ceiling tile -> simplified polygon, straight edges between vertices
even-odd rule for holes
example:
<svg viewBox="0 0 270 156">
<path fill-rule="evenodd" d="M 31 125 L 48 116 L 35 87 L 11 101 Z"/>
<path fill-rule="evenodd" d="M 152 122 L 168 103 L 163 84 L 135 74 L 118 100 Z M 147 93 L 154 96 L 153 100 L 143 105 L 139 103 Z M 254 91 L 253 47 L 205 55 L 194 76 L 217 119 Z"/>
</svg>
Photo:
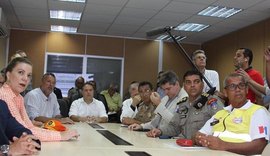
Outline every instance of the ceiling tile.
<svg viewBox="0 0 270 156">
<path fill-rule="evenodd" d="M 257 11 L 270 13 L 270 1 L 268 0 L 266 0 L 260 3 L 257 3 L 257 4 L 249 8 L 249 10 L 253 10 Z"/>
<path fill-rule="evenodd" d="M 32 8 L 34 9 L 24 8 L 15 8 L 15 11 L 17 15 L 22 16 L 35 17 L 44 18 L 48 19 L 49 18 L 49 14 L 48 9 L 38 9 Z"/>
<path fill-rule="evenodd" d="M 210 4 L 215 2 L 218 0 L 172 0 L 174 1 L 185 2 L 192 3 L 205 4 Z"/>
<path fill-rule="evenodd" d="M 238 19 L 248 21 L 253 21 L 255 22 L 263 20 L 269 17 L 269 13 L 265 13 L 264 11 L 264 13 L 256 11 L 253 11 L 245 10 L 237 14 L 236 14 L 230 18 L 233 19 Z"/>
<path fill-rule="evenodd" d="M 198 4 L 182 2 L 177 2 L 173 1 L 163 9 L 163 11 L 167 11 L 174 12 L 183 13 L 196 14 L 200 11 L 207 7 L 209 5 L 202 4 Z"/>
<path fill-rule="evenodd" d="M 174 26 L 178 25 L 178 21 L 174 21 L 162 20 L 154 20 L 154 19 L 149 21 L 144 25 L 147 26 L 157 27 L 166 26 Z"/>
<path fill-rule="evenodd" d="M 115 6 L 124 6 L 127 2 L 129 0 L 87 0 L 87 5 L 96 4 L 108 5 Z"/>
<path fill-rule="evenodd" d="M 50 10 L 64 10 L 71 11 L 82 12 L 84 8 L 85 4 L 83 3 L 76 3 L 64 2 L 60 1 L 50 0 L 48 2 L 48 6 Z"/>
<path fill-rule="evenodd" d="M 168 0 L 129 0 L 126 6 L 127 7 L 138 8 L 150 10 L 159 10 L 166 6 L 170 1 Z"/>
<path fill-rule="evenodd" d="M 81 22 L 79 28 L 80 29 L 88 29 L 86 28 L 93 29 L 101 29 L 105 31 L 110 25 L 110 24 L 99 23 L 91 22 Z"/>
<path fill-rule="evenodd" d="M 116 24 L 120 24 L 131 25 L 139 26 L 145 23 L 145 21 L 146 23 L 148 19 L 139 18 L 125 17 L 120 17 L 116 18 L 116 19 L 114 23 Z"/>
<path fill-rule="evenodd" d="M 224 6 L 229 7 L 240 8 L 245 9 L 254 5 L 260 2 L 265 1 L 263 0 L 218 0 L 217 2 L 213 3 L 213 5 Z"/>
<path fill-rule="evenodd" d="M 130 25 L 118 24 L 114 24 L 107 30 L 110 31 L 117 31 L 121 32 L 121 31 L 125 32 L 129 32 L 131 34 L 135 32 L 137 32 L 135 31 L 139 29 L 139 27 L 138 26 Z"/>
<path fill-rule="evenodd" d="M 84 14 L 94 15 L 98 14 L 99 15 L 106 15 L 115 16 L 121 11 L 122 7 L 116 6 L 103 5 L 91 4 L 92 5 L 87 5 L 85 9 Z"/>
<path fill-rule="evenodd" d="M 48 25 L 49 23 L 48 19 L 44 19 L 36 17 L 22 16 L 18 16 L 19 20 L 20 18 L 20 23 L 23 25 L 30 23 L 36 23 L 42 25 Z"/>
<path fill-rule="evenodd" d="M 16 7 L 22 7 L 29 8 L 42 9 L 46 9 L 47 7 L 47 1 L 45 0 L 10 0 L 13 6 Z"/>
<path fill-rule="evenodd" d="M 96 15 L 86 14 L 88 15 L 84 15 L 82 18 L 82 22 L 94 22 L 105 23 L 109 23 L 113 22 L 114 18 L 113 16 L 103 15 Z"/>
<path fill-rule="evenodd" d="M 193 15 L 188 14 L 180 13 L 182 14 L 172 12 L 162 11 L 160 12 L 152 18 L 156 20 L 173 20 L 178 21 L 179 24 L 182 20 L 183 21 Z"/>
<path fill-rule="evenodd" d="M 141 18 L 148 19 L 155 15 L 157 12 L 158 11 L 150 10 L 141 9 L 131 8 L 124 8 L 119 15 L 119 17 L 130 17 Z"/>
</svg>

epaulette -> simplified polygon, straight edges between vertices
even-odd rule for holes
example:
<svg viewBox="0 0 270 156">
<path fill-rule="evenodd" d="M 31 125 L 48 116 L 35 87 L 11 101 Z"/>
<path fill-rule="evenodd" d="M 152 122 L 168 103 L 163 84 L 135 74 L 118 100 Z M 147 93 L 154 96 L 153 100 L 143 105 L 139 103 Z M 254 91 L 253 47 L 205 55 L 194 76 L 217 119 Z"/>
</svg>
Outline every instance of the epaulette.
<svg viewBox="0 0 270 156">
<path fill-rule="evenodd" d="M 178 105 L 182 103 L 187 101 L 188 99 L 188 97 L 184 97 L 176 104 Z"/>
</svg>

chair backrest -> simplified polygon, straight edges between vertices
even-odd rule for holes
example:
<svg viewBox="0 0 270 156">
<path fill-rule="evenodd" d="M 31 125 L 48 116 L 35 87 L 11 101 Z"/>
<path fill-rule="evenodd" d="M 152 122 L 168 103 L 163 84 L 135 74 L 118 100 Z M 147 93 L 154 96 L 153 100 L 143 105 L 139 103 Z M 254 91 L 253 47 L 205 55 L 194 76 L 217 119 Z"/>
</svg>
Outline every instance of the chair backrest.
<svg viewBox="0 0 270 156">
<path fill-rule="evenodd" d="M 270 156 L 270 143 L 268 143 L 266 147 L 264 149 L 262 153 L 262 156 Z"/>
<path fill-rule="evenodd" d="M 63 99 L 58 99 L 59 106 L 60 108 L 60 112 L 63 118 L 64 117 L 68 117 L 69 115 L 68 116 L 69 110 L 69 105 L 67 100 Z"/>
</svg>

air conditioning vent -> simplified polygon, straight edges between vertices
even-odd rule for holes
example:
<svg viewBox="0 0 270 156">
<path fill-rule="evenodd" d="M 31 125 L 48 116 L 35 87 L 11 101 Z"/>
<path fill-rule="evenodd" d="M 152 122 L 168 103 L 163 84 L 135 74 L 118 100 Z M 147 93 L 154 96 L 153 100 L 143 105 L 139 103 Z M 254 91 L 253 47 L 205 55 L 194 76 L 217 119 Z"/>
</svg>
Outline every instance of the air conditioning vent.
<svg viewBox="0 0 270 156">
<path fill-rule="evenodd" d="M 4 38 L 8 36 L 9 32 L 8 26 L 9 27 L 6 19 L 3 12 L 2 8 L 0 8 L 0 38 Z"/>
<path fill-rule="evenodd" d="M 7 37 L 8 36 L 6 30 L 4 29 L 0 26 L 0 37 L 3 38 Z"/>
</svg>

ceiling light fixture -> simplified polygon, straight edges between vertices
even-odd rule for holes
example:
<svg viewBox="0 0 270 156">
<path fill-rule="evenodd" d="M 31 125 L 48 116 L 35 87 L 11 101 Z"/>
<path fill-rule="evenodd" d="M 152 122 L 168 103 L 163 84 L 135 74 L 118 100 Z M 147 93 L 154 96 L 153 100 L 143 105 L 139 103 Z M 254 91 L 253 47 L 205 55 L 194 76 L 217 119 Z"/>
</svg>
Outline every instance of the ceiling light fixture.
<svg viewBox="0 0 270 156">
<path fill-rule="evenodd" d="M 65 32 L 72 33 L 76 33 L 77 32 L 77 28 L 75 27 L 62 26 L 58 25 L 51 25 L 51 31 Z"/>
<path fill-rule="evenodd" d="M 206 16 L 217 17 L 223 18 L 227 18 L 235 14 L 240 12 L 241 10 L 242 12 L 242 9 L 234 8 L 227 7 L 215 6 L 210 6 L 198 13 L 198 15 Z"/>
<path fill-rule="evenodd" d="M 198 32 L 199 32 L 207 28 L 208 27 L 210 26 L 208 25 L 201 24 L 195 23 L 183 23 L 181 24 L 175 28 L 174 29 L 174 30 L 183 31 L 190 31 L 195 32 L 193 31 Z"/>
<path fill-rule="evenodd" d="M 50 10 L 50 18 L 59 19 L 74 20 L 80 20 L 81 16 L 82 13 L 80 12 L 67 11 L 61 10 Z"/>
<path fill-rule="evenodd" d="M 70 2 L 83 3 L 85 3 L 85 0 L 60 0 L 58 1 Z"/>
</svg>

